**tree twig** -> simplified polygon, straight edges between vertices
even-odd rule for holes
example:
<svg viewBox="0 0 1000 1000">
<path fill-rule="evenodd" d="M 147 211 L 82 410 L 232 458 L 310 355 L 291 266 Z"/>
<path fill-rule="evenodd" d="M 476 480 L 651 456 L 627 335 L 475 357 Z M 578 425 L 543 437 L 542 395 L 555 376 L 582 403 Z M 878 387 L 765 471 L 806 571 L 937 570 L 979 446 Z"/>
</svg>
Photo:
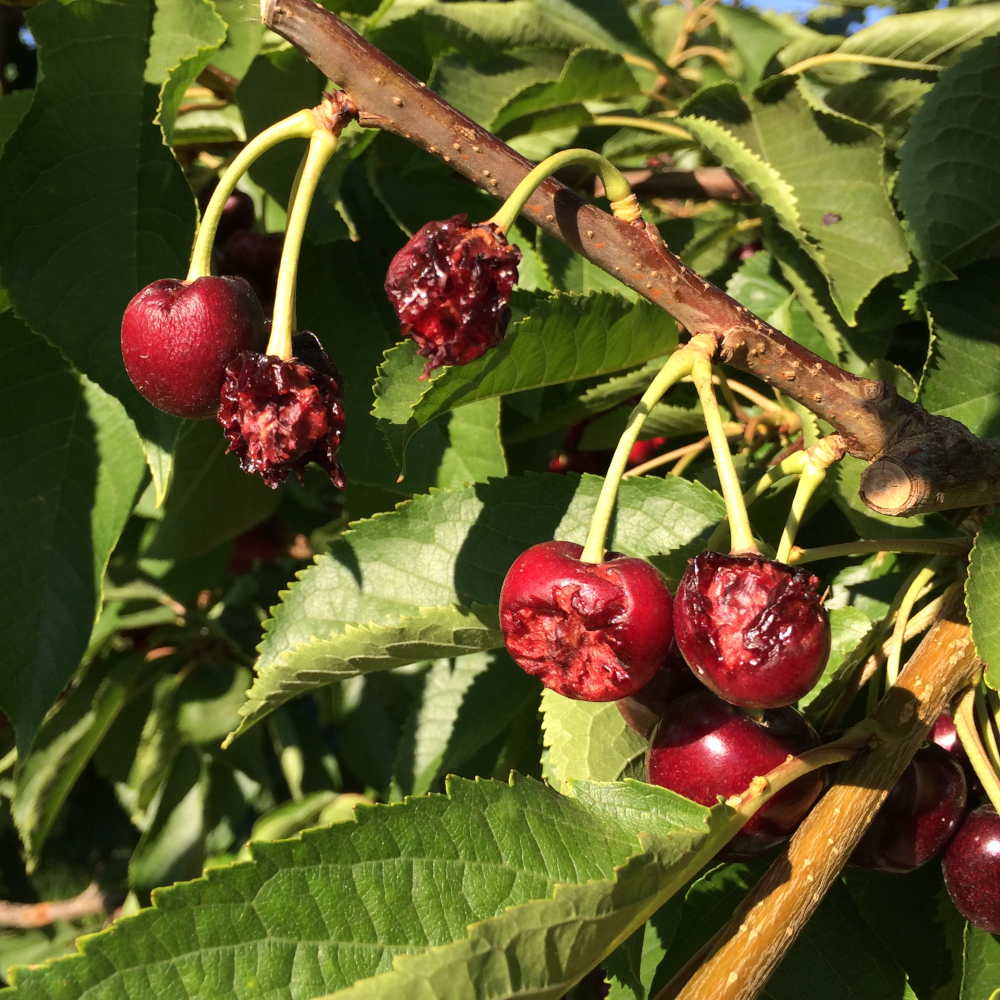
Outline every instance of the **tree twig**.
<svg viewBox="0 0 1000 1000">
<path fill-rule="evenodd" d="M 25 904 L 0 901 L 0 927 L 25 929 L 45 927 L 59 920 L 74 920 L 84 916 L 105 912 L 106 908 L 105 894 L 96 883 L 92 883 L 77 897 L 65 900 L 45 901 L 32 904 Z"/>
<path fill-rule="evenodd" d="M 525 217 L 674 316 L 689 331 L 714 335 L 719 344 L 716 360 L 750 372 L 810 409 L 841 433 L 851 455 L 874 462 L 862 479 L 861 496 L 872 509 L 899 516 L 994 501 L 1000 494 L 996 471 L 1000 466 L 1000 441 L 979 441 L 963 424 L 944 416 L 931 414 L 900 396 L 891 385 L 850 374 L 784 336 L 681 262 L 662 243 L 655 228 L 615 220 L 550 177 L 524 208 Z M 463 115 L 313 0 L 262 0 L 263 22 L 301 49 L 360 108 L 359 124 L 394 132 L 450 164 L 452 168 L 500 199 L 508 196 L 533 165 L 467 116 Z"/>
</svg>

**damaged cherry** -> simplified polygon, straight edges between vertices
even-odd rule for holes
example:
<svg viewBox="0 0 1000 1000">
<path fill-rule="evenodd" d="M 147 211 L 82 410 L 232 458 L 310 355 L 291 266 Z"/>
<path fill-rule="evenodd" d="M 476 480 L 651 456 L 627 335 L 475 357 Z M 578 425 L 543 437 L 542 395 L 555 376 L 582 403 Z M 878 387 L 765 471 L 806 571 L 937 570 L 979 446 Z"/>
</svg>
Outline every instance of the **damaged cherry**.
<svg viewBox="0 0 1000 1000">
<path fill-rule="evenodd" d="M 306 465 L 314 461 L 326 471 L 336 486 L 343 488 L 346 481 L 337 456 L 345 428 L 341 377 L 313 333 L 303 332 L 292 337 L 294 356 L 285 362 L 275 356 L 251 352 L 242 353 L 227 367 L 218 416 L 229 445 L 226 452 L 236 452 L 244 472 L 259 472 L 269 487 L 276 488 L 293 470 L 302 482 Z"/>
<path fill-rule="evenodd" d="M 385 290 L 401 322 L 401 332 L 416 341 L 418 353 L 428 360 L 422 378 L 441 365 L 466 365 L 500 342 L 510 319 L 509 303 L 522 253 L 508 242 L 499 227 L 490 222 L 469 226 L 464 213 L 443 221 L 431 222 L 420 228 L 392 260 L 385 281 Z"/>
<path fill-rule="evenodd" d="M 714 806 L 719 798 L 745 792 L 755 777 L 761 776 L 786 761 L 788 755 L 796 756 L 819 745 L 819 738 L 804 717 L 790 706 L 762 711 L 759 720 L 703 689 L 683 696 L 667 707 L 647 755 L 647 779 L 703 805 Z M 818 769 L 801 776 L 776 794 L 754 814 L 721 855 L 726 860 L 739 860 L 754 857 L 791 836 L 823 790 L 825 781 L 824 769 Z"/>
<path fill-rule="evenodd" d="M 755 554 L 725 555 L 707 550 L 691 560 L 676 594 L 673 616 L 678 646 L 694 672 L 715 694 L 736 705 L 758 708 L 776 708 L 794 703 L 814 686 L 822 672 L 830 653 L 830 629 L 828 615 L 821 605 L 817 578 L 803 569 L 796 569 Z"/>
<path fill-rule="evenodd" d="M 970 812 L 945 852 L 942 863 L 945 884 L 952 899 L 961 914 L 975 927 L 995 935 L 1000 934 L 1000 817 L 992 804 L 986 804 Z"/>
<path fill-rule="evenodd" d="M 671 596 L 660 573 L 645 560 L 608 553 L 605 561 L 598 563 L 581 562 L 582 546 L 567 542 L 551 541 L 531 547 L 514 562 L 506 576 L 500 596 L 500 623 L 507 648 L 517 665 L 565 697 L 590 701 L 612 701 L 631 695 L 649 681 L 662 662 L 672 640 Z"/>
<path fill-rule="evenodd" d="M 202 277 L 190 282 L 177 279 L 161 279 L 145 287 L 131 300 L 124 313 L 121 331 L 122 356 L 128 375 L 141 394 L 156 407 L 175 416 L 202 419 L 215 415 L 227 367 L 240 352 L 258 350 L 264 343 L 264 320 L 261 304 L 246 280 L 229 277 Z"/>
</svg>

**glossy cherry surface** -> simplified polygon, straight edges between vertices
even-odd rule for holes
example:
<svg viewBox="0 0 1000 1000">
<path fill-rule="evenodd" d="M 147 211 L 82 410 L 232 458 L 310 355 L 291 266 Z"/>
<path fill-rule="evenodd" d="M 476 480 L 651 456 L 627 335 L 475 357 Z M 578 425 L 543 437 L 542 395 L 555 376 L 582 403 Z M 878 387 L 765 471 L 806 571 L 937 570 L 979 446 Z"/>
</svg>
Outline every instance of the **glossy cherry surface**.
<svg viewBox="0 0 1000 1000">
<path fill-rule="evenodd" d="M 667 707 L 647 756 L 647 779 L 652 783 L 665 787 L 701 804 L 712 807 L 719 799 L 746 791 L 754 777 L 762 775 L 784 762 L 789 754 L 796 755 L 820 745 L 818 736 L 802 715 L 790 706 L 763 711 L 760 722 L 705 689 L 684 695 Z M 727 860 L 749 859 L 790 837 L 823 790 L 826 778 L 823 770 L 816 770 L 797 779 L 779 792 L 758 811 L 730 843 L 722 856 Z"/>
<path fill-rule="evenodd" d="M 592 701 L 613 701 L 630 695 L 648 682 L 662 662 L 672 640 L 671 595 L 660 573 L 647 561 L 612 554 L 598 565 L 581 561 L 582 547 L 574 543 L 553 541 L 532 546 L 513 563 L 505 579 L 500 596 L 500 623 L 508 651 L 521 668 L 567 698 Z"/>
<path fill-rule="evenodd" d="M 755 555 L 727 555 L 707 550 L 690 561 L 675 598 L 674 619 L 677 643 L 689 665 L 706 686 L 728 702 L 745 707 L 774 708 L 795 703 L 815 685 L 831 652 L 829 618 L 821 605 L 817 578 L 810 573 Z"/>
<path fill-rule="evenodd" d="M 849 860 L 860 867 L 891 873 L 906 873 L 925 863 L 945 847 L 961 821 L 966 801 L 966 784 L 963 770 L 955 758 L 935 744 L 928 744 L 919 749 L 886 798 Z"/>
<path fill-rule="evenodd" d="M 972 811 L 965 819 L 945 853 L 942 864 L 945 883 L 952 900 L 965 918 L 975 926 L 992 934 L 1000 934 L 1000 816 L 990 803 Z"/>
<path fill-rule="evenodd" d="M 950 711 L 946 710 L 940 715 L 930 733 L 929 738 L 940 747 L 953 755 L 961 765 L 965 774 L 967 786 L 968 799 L 974 799 L 983 794 L 983 788 L 967 754 L 959 738 L 953 717 Z"/>
<path fill-rule="evenodd" d="M 245 280 L 229 277 L 201 277 L 190 283 L 176 279 L 163 279 L 146 286 L 130 302 L 123 317 L 121 333 L 122 353 L 128 375 L 141 394 L 154 405 L 169 414 L 196 419 L 213 417 L 218 407 L 227 365 L 242 351 L 262 349 L 264 342 L 264 318 L 259 300 Z"/>
<path fill-rule="evenodd" d="M 674 642 L 654 675 L 646 684 L 632 695 L 617 702 L 620 713 L 630 727 L 646 740 L 650 737 L 654 728 L 671 704 L 683 695 L 696 690 L 703 690 L 703 686 L 690 669 Z"/>
</svg>

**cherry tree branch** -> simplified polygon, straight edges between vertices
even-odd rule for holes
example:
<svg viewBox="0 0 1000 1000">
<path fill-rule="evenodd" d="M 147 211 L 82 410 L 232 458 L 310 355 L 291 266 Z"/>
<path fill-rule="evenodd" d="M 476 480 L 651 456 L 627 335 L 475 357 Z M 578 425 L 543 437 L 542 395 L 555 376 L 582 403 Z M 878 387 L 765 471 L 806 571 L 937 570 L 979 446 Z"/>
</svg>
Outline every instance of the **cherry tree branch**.
<svg viewBox="0 0 1000 1000">
<path fill-rule="evenodd" d="M 833 786 L 806 817 L 785 850 L 717 934 L 654 999 L 659 1000 L 754 1000 L 842 869 L 878 809 L 956 690 L 970 684 L 979 667 L 965 618 L 962 589 L 957 587 L 895 683 L 870 717 L 886 737 L 875 750 L 839 766 Z"/>
<path fill-rule="evenodd" d="M 25 904 L 0 901 L 0 928 L 38 928 L 47 926 L 58 920 L 74 920 L 84 916 L 104 912 L 108 909 L 105 894 L 96 883 L 91 883 L 83 892 L 76 897 L 64 900 L 47 901 L 31 904 Z"/>
<path fill-rule="evenodd" d="M 664 245 L 653 227 L 616 220 L 551 178 L 538 188 L 522 215 L 672 315 L 690 332 L 714 335 L 719 345 L 716 359 L 749 372 L 811 409 L 836 429 L 852 455 L 874 462 L 862 481 L 861 496 L 871 508 L 899 516 L 994 501 L 1000 494 L 996 471 L 1000 464 L 1000 441 L 980 441 L 956 420 L 931 414 L 899 396 L 891 385 L 850 374 L 786 337 L 688 267 Z M 359 124 L 391 131 L 434 155 L 499 199 L 508 197 L 533 164 L 427 88 L 334 15 L 310 0 L 261 0 L 263 22 L 294 44 L 339 87 L 359 109 Z"/>
</svg>

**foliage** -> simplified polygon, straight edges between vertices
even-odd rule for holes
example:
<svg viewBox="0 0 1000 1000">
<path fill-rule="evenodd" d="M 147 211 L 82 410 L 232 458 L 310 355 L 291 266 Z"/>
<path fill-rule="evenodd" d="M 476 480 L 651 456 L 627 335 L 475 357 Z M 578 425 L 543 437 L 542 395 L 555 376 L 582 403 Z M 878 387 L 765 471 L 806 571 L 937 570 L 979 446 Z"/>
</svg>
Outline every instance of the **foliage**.
<svg viewBox="0 0 1000 1000">
<path fill-rule="evenodd" d="M 240 471 L 213 421 L 186 424 L 153 410 L 126 378 L 117 332 L 125 304 L 152 279 L 184 276 L 201 200 L 245 139 L 321 97 L 323 75 L 240 0 L 41 0 L 24 15 L 37 54 L 11 33 L 0 104 L 0 490 L 4 661 L 0 667 L 0 898 L 19 903 L 73 898 L 95 879 L 120 920 L 104 930 L 96 913 L 43 930 L 0 930 L 0 971 L 15 998 L 132 997 L 576 997 L 605 977 L 615 999 L 653 997 L 721 925 L 766 866 L 714 863 L 729 807 L 705 808 L 643 782 L 645 746 L 613 705 L 572 701 L 542 690 L 505 653 L 496 610 L 506 570 L 527 546 L 553 538 L 584 542 L 609 457 L 633 405 L 679 340 L 673 318 L 523 219 L 510 234 L 524 255 L 505 340 L 476 361 L 419 379 L 425 363 L 400 332 L 382 287 L 389 260 L 420 225 L 461 212 L 485 220 L 497 202 L 398 135 L 348 125 L 312 208 L 299 270 L 298 323 L 318 335 L 345 379 L 347 489 L 338 493 L 317 468 L 273 491 Z M 533 161 L 572 145 L 601 151 L 623 170 L 652 172 L 639 189 L 644 215 L 685 263 L 803 346 L 851 371 L 881 378 L 983 437 L 1000 435 L 1000 322 L 995 304 L 1000 247 L 1000 3 L 905 3 L 866 28 L 860 4 L 822 5 L 804 23 L 737 4 L 706 5 L 692 23 L 686 5 L 640 0 L 325 1 L 353 27 L 443 97 Z M 998 943 L 957 916 L 935 864 L 898 879 L 845 870 L 762 994 L 777 1000 L 991 1000 L 1000 982 Z M 622 482 L 607 546 L 652 561 L 673 587 L 726 515 L 696 393 L 681 383 L 652 412 L 642 435 L 662 452 L 695 445 L 680 476 L 663 467 Z M 820 729 L 863 718 L 880 675 L 854 697 L 853 679 L 891 630 L 890 606 L 922 556 L 880 554 L 810 563 L 830 592 L 834 647 L 821 681 L 799 706 Z M 835 468 L 806 511 L 799 546 L 957 534 L 950 512 L 901 521 L 873 514 L 856 495 L 863 463 L 849 458 Z M 744 486 L 802 434 L 807 445 L 827 428 L 747 375 L 722 402 Z M 998 521 L 985 517 L 969 562 L 966 603 L 990 687 L 1000 684 Z M 289 142 L 259 159 L 239 186 L 254 200 L 256 233 L 280 233 L 303 142 Z M 704 167 L 725 167 L 752 192 L 749 201 L 693 201 L 670 194 L 670 177 Z M 776 546 L 791 502 L 786 481 L 750 508 L 756 537 Z M 564 181 L 595 203 L 592 177 L 567 170 Z M 924 64 L 924 68 L 859 62 L 864 56 Z"/>
</svg>

